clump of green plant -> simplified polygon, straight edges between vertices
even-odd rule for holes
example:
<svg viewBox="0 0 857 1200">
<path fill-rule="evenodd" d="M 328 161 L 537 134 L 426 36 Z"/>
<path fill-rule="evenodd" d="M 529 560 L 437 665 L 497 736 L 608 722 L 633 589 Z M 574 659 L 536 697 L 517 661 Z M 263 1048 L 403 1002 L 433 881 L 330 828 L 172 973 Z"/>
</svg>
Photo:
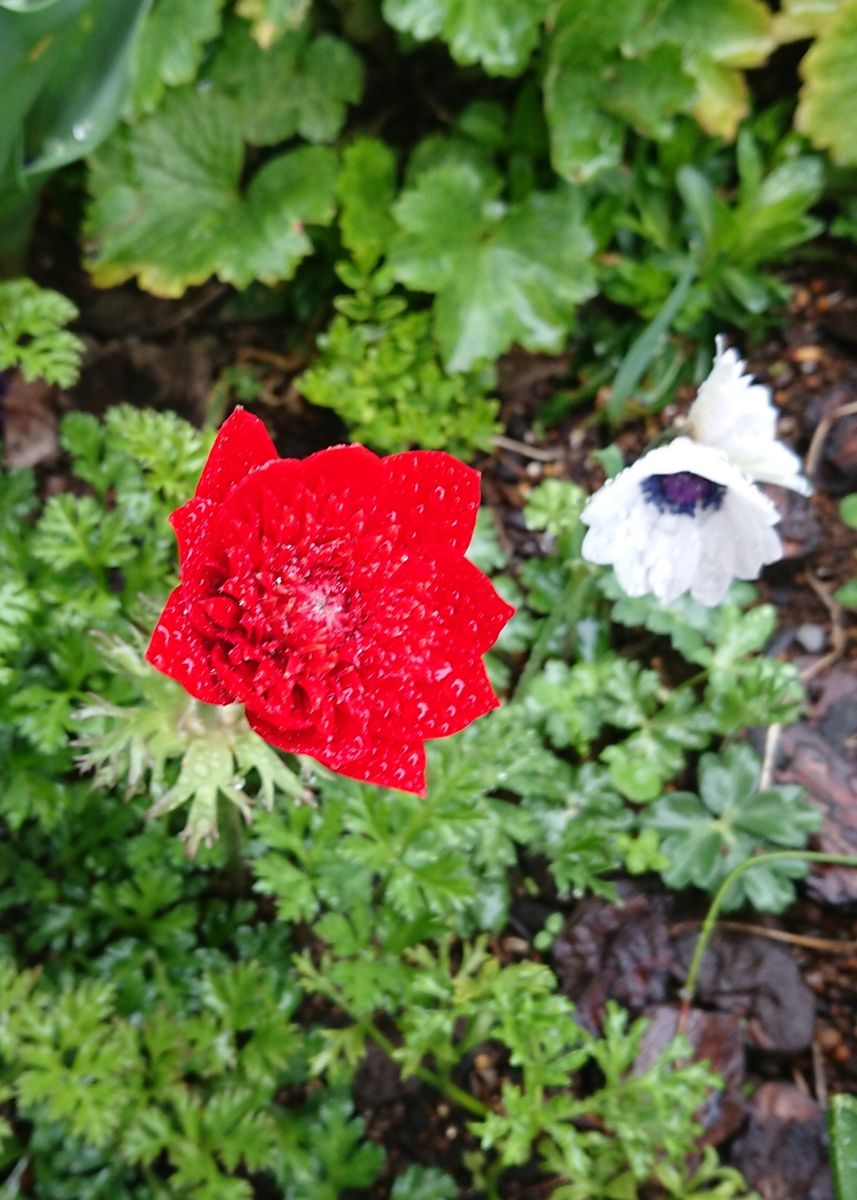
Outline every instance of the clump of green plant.
<svg viewBox="0 0 857 1200">
<path fill-rule="evenodd" d="M 350 264 L 340 264 L 339 275 L 354 291 L 334 301 L 339 313 L 318 340 L 320 356 L 297 381 L 297 388 L 314 404 L 334 409 L 349 428 L 353 439 L 380 451 L 395 452 L 415 446 L 442 449 L 468 459 L 476 449 L 487 450 L 498 427 L 499 402 L 490 393 L 496 379 L 490 367 L 452 374 L 444 369 L 431 327 L 429 310 L 409 311 L 406 298 L 391 293 L 392 281 L 381 273 L 364 280 Z"/>
<path fill-rule="evenodd" d="M 615 220 L 616 255 L 604 272 L 604 289 L 612 300 L 632 307 L 647 319 L 655 316 L 686 269 L 690 277 L 671 324 L 677 331 L 715 334 L 724 322 L 768 321 L 789 294 L 787 285 L 763 268 L 781 262 L 788 253 L 818 235 L 824 225 L 811 211 L 821 198 L 824 182 L 824 163 L 820 156 L 808 154 L 800 136 L 782 131 L 784 113 L 774 108 L 742 127 L 734 149 L 703 135 L 690 122 L 681 125 L 670 142 L 638 141 L 631 172 L 617 183 L 613 198 L 602 201 Z"/>
<path fill-rule="evenodd" d="M 25 1161 L 46 1200 L 96 1185 L 119 1197 L 179 1190 L 194 1198 L 250 1200 L 260 1187 L 326 1200 L 376 1181 L 383 1159 L 354 1116 L 348 1089 L 370 1042 L 462 1111 L 482 1145 L 471 1166 L 474 1183 L 495 1195 L 505 1171 L 527 1161 L 551 1173 L 560 1196 L 624 1194 L 637 1200 L 653 1180 L 681 1196 L 700 1179 L 728 1200 L 745 1196 L 741 1181 L 709 1158 L 695 1166 L 696 1109 L 717 1081 L 704 1063 L 682 1062 L 688 1047 L 678 1043 L 643 1073 L 634 1068 L 643 1030 L 612 1009 L 602 1037 L 582 1030 L 545 965 L 500 966 L 483 935 L 503 928 L 513 896 L 509 877 L 533 856 L 546 857 L 561 899 L 593 888 L 606 895 L 636 823 L 604 764 L 566 762 L 545 743 L 538 716 L 515 702 L 432 748 L 428 799 L 362 784 L 276 754 L 248 731 L 238 710 L 199 705 L 144 663 L 133 627 L 169 588 L 174 560 L 166 516 L 195 482 L 207 439 L 171 415 L 117 409 L 103 423 L 74 413 L 61 428 L 83 494 L 37 500 L 28 472 L 5 475 L 7 508 L 19 516 L 2 530 L 0 548 L 13 592 L 4 607 L 4 825 L 9 835 L 0 845 L 0 909 L 17 915 L 0 936 L 0 1095 L 7 1105 L 0 1168 L 13 1172 Z M 510 1071 L 490 1107 L 462 1085 L 468 1055 L 482 1044 L 503 1045 Z M 567 569 L 577 519 L 561 503 L 569 492 L 549 489 L 534 500 L 534 511 L 557 511 L 558 551 L 545 576 Z M 539 632 L 537 600 L 496 652 L 500 676 Z M 448 1176 L 407 1168 L 394 1183 L 394 1194 L 405 1200 L 427 1182 L 452 1195 Z M 473 553 L 503 569 L 500 550 L 484 524 Z M 336 1019 L 300 999 L 309 993 L 340 1010 Z M 186 804 L 193 860 L 177 836 Z M 592 1066 L 605 1078 L 594 1091 L 580 1083 Z M 254 819 L 242 846 L 240 812 Z"/>
<path fill-rule="evenodd" d="M 380 1031 L 367 1012 L 367 997 L 356 972 L 354 926 L 329 922 L 321 929 L 328 946 L 317 963 L 306 952 L 297 959 L 302 982 L 354 1017 L 353 1027 L 325 1029 L 316 1068 L 337 1077 L 373 1041 L 401 1066 L 403 1076 L 416 1076 L 443 1090 L 476 1118 L 469 1124 L 487 1155 L 479 1168 L 488 1194 L 496 1197 L 502 1170 L 535 1160 L 555 1185 L 552 1195 L 568 1200 L 605 1200 L 617 1196 L 638 1197 L 648 1181 L 662 1184 L 671 1196 L 693 1196 L 692 1186 L 718 1187 L 717 1195 L 729 1199 L 747 1196 L 739 1173 L 721 1168 L 711 1154 L 698 1169 L 688 1164 L 699 1134 L 694 1113 L 714 1082 L 707 1065 L 686 1061 L 688 1044 L 678 1037 L 645 1072 L 635 1068 L 647 1022 L 631 1022 L 618 1006 L 609 1004 L 601 1037 L 593 1037 L 574 1018 L 571 1003 L 558 993 L 550 968 L 531 962 L 502 967 L 489 952 L 484 939 L 458 946 L 446 936 L 435 949 L 415 945 L 395 958 L 388 953 L 374 953 L 374 970 L 391 993 L 388 1011 L 395 1029 L 394 1039 Z M 484 1045 L 503 1046 L 515 1075 L 503 1087 L 500 1103 L 491 1108 L 462 1090 L 452 1078 L 466 1059 Z M 598 1068 L 601 1085 L 577 1094 L 567 1086 L 592 1065 Z"/>
<path fill-rule="evenodd" d="M 694 885 L 714 894 L 733 869 L 756 854 L 769 850 L 806 846 L 807 836 L 821 829 L 821 813 L 809 803 L 796 785 L 775 785 L 759 790 L 760 762 L 750 747 L 740 744 L 727 747 L 721 755 L 707 754 L 700 759 L 698 778 L 699 794 L 675 791 L 662 796 L 642 815 L 643 826 L 661 834 L 660 850 L 666 860 L 660 874 L 670 887 L 679 888 Z M 792 860 L 763 864 L 739 877 L 723 906 L 732 909 L 750 902 L 757 911 L 782 911 L 794 900 L 794 879 L 806 875 L 806 865 Z"/>
<path fill-rule="evenodd" d="M 78 317 L 78 310 L 72 302 L 56 291 L 40 287 L 28 278 L 0 282 L 0 370 L 19 368 L 26 380 L 42 379 L 62 387 L 71 387 L 78 377 L 84 346 L 80 338 L 63 327 Z"/>
<path fill-rule="evenodd" d="M 546 529 L 553 539 L 553 553 L 525 564 L 526 605 L 543 616 L 519 690 L 523 705 L 551 745 L 588 770 L 602 772 L 611 787 L 633 805 L 648 805 L 636 817 L 639 836 L 624 843 L 629 869 L 638 870 L 637 854 L 673 888 L 693 884 L 714 892 L 733 867 L 767 848 L 805 846 L 809 835 L 819 829 L 820 817 L 796 788 L 757 789 L 760 764 L 746 745 L 703 755 L 699 767 L 700 797 L 670 789 L 693 769 L 696 753 L 720 746 L 720 740 L 746 728 L 795 719 L 804 695 L 795 667 L 760 654 L 775 629 L 776 612 L 772 605 L 751 605 L 756 591 L 749 585 L 734 585 L 726 601 L 713 611 L 684 596 L 668 608 L 649 598 L 626 597 L 610 573 L 598 573 L 579 558 L 581 490 L 561 481 L 547 481 L 533 491 L 525 513 L 531 526 Z M 674 651 L 696 670 L 684 681 L 612 650 L 611 623 L 649 631 L 653 659 L 658 638 L 668 638 Z M 806 874 L 806 864 L 791 862 L 748 873 L 735 900 L 750 899 L 759 909 L 782 911 L 794 896 L 790 880 Z"/>
</svg>

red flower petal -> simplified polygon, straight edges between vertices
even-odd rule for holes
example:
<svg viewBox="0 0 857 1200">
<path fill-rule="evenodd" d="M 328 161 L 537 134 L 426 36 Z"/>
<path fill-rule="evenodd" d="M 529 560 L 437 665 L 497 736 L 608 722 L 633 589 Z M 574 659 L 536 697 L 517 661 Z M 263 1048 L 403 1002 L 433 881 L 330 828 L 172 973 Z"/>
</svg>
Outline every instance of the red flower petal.
<svg viewBox="0 0 857 1200">
<path fill-rule="evenodd" d="M 221 705 L 231 703 L 234 698 L 221 684 L 211 666 L 210 648 L 207 641 L 191 626 L 188 613 L 189 605 L 179 586 L 171 594 L 152 635 L 145 657 L 152 665 L 178 682 L 195 698 L 206 703 Z"/>
<path fill-rule="evenodd" d="M 453 661 L 440 652 L 432 656 L 430 669 L 423 674 L 405 662 L 399 672 L 388 670 L 376 676 L 374 694 L 375 721 L 378 728 L 403 737 L 416 733 L 420 738 L 438 738 L 453 735 L 500 705 L 481 659 L 457 659 Z M 365 670 L 363 676 L 368 688 L 372 676 Z"/>
<path fill-rule="evenodd" d="M 480 473 L 443 451 L 413 451 L 389 456 L 381 461 L 389 491 L 402 532 L 401 537 L 408 543 L 442 543 L 462 553 L 466 552 L 472 538 L 480 500 Z"/>
<path fill-rule="evenodd" d="M 221 426 L 195 491 L 195 498 L 222 501 L 234 486 L 254 469 L 278 458 L 276 449 L 262 421 L 239 406 Z"/>
<path fill-rule="evenodd" d="M 305 487 L 328 507 L 328 515 L 334 519 L 352 516 L 355 510 L 363 508 L 370 502 L 374 506 L 377 502 L 379 490 L 385 486 L 382 459 L 359 444 L 336 446 L 317 452 L 300 461 L 301 479 Z"/>
<path fill-rule="evenodd" d="M 193 497 L 180 507 L 172 512 L 169 519 L 176 535 L 180 563 L 183 575 L 188 566 L 200 551 L 206 551 L 210 522 L 218 507 L 215 501 Z"/>
<path fill-rule="evenodd" d="M 480 657 L 493 645 L 502 629 L 516 610 L 502 599 L 489 579 L 469 560 L 434 549 L 433 554 L 415 553 L 388 573 L 370 596 L 374 641 L 382 647 L 398 636 L 405 636 L 415 654 L 421 642 L 441 647 L 451 656 Z"/>
<path fill-rule="evenodd" d="M 358 754 L 350 754 L 335 744 L 307 746 L 307 740 L 300 735 L 278 729 L 257 714 L 247 712 L 247 719 L 253 729 L 267 742 L 289 753 L 309 754 L 331 770 L 360 781 L 411 792 L 422 797 L 426 796 L 425 773 L 425 752 L 420 740 L 406 742 L 380 738 Z"/>
</svg>

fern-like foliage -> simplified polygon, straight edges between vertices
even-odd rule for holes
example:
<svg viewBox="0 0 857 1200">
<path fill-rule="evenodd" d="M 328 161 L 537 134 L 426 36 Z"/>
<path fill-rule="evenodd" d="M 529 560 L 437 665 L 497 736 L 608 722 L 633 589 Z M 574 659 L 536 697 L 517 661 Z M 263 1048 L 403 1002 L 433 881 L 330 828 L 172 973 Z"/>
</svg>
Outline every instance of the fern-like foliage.
<svg viewBox="0 0 857 1200">
<path fill-rule="evenodd" d="M 300 390 L 312 404 L 334 409 L 348 425 L 353 438 L 380 451 L 397 452 L 416 445 L 430 449 L 441 448 L 467 459 L 478 449 L 488 449 L 498 426 L 499 402 L 489 394 L 495 379 L 491 369 L 448 372 L 443 365 L 428 311 L 409 311 L 403 297 L 389 294 L 391 281 L 381 273 L 366 279 L 349 263 L 339 267 L 341 278 L 356 290 L 337 299 L 338 313 L 319 341 L 320 355 L 297 383 Z"/>
<path fill-rule="evenodd" d="M 253 815 L 252 798 L 245 790 L 245 782 L 251 774 L 258 780 L 257 799 L 269 810 L 278 791 L 300 800 L 304 794 L 301 782 L 278 755 L 248 727 L 239 705 L 219 707 L 204 704 L 188 696 L 174 681 L 155 672 L 141 657 L 142 645 L 107 637 L 101 639 L 102 662 L 135 690 L 132 704 L 121 705 L 96 696 L 76 714 L 80 769 L 92 771 L 95 785 L 106 789 L 122 786 L 126 797 L 146 789 L 153 801 L 147 816 L 157 818 L 188 804 L 188 819 L 183 835 L 189 857 L 194 857 L 201 845 L 212 846 L 218 837 L 218 806 L 221 801 L 234 805 L 249 824 Z"/>
<path fill-rule="evenodd" d="M 20 368 L 26 380 L 42 379 L 65 388 L 72 386 L 78 378 L 84 346 L 80 338 L 63 327 L 77 317 L 79 311 L 70 300 L 56 291 L 40 287 L 28 278 L 0 282 L 0 370 Z"/>
</svg>

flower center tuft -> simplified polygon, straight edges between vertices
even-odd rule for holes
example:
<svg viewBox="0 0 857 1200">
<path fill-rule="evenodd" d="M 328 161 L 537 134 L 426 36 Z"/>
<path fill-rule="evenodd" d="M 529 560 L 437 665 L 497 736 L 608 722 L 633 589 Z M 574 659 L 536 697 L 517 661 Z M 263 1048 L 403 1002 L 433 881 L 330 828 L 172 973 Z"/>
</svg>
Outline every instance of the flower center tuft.
<svg viewBox="0 0 857 1200">
<path fill-rule="evenodd" d="M 678 472 L 673 474 L 651 475 L 641 483 L 641 489 L 646 499 L 661 512 L 693 516 L 699 511 L 719 510 L 727 490 L 725 486 L 691 472 Z"/>
</svg>

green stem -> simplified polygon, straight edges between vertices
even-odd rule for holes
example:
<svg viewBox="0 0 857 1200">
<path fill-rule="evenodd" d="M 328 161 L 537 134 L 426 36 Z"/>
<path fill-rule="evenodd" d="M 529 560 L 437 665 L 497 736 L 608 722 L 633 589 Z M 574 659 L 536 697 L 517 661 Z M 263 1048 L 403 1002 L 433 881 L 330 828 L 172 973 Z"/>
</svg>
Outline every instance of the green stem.
<svg viewBox="0 0 857 1200">
<path fill-rule="evenodd" d="M 416 1067 L 413 1073 L 424 1082 L 443 1093 L 458 1106 L 481 1118 L 486 1117 L 490 1112 L 488 1106 L 440 1074 L 421 1065 Z M 391 1060 L 395 1062 L 395 1046 L 377 1027 L 371 1019 L 349 1013 L 361 1029 Z M 342 1004 L 340 999 L 339 1005 L 348 1011 L 347 1007 Z"/>
<path fill-rule="evenodd" d="M 232 893 L 236 897 L 241 894 L 243 883 L 243 831 L 241 815 L 236 805 L 227 798 L 221 795 L 219 799 L 219 822 L 222 833 L 226 855 L 226 871 Z"/>
<path fill-rule="evenodd" d="M 702 962 L 722 907 L 737 880 L 746 872 L 759 864 L 781 861 L 795 861 L 824 863 L 857 867 L 857 857 L 798 850 L 784 850 L 771 852 L 755 856 L 740 864 L 731 871 L 715 895 L 704 920 L 693 954 L 682 994 L 682 1006 L 678 1028 L 682 1029 L 695 994 Z"/>
<path fill-rule="evenodd" d="M 568 580 L 552 612 L 544 619 L 529 656 L 517 684 L 514 694 L 516 700 L 523 697 L 542 667 L 549 652 L 551 642 L 559 628 L 566 623 L 573 631 L 581 614 L 583 602 L 591 580 L 591 576 L 588 569 L 575 566 L 571 568 Z"/>
</svg>

